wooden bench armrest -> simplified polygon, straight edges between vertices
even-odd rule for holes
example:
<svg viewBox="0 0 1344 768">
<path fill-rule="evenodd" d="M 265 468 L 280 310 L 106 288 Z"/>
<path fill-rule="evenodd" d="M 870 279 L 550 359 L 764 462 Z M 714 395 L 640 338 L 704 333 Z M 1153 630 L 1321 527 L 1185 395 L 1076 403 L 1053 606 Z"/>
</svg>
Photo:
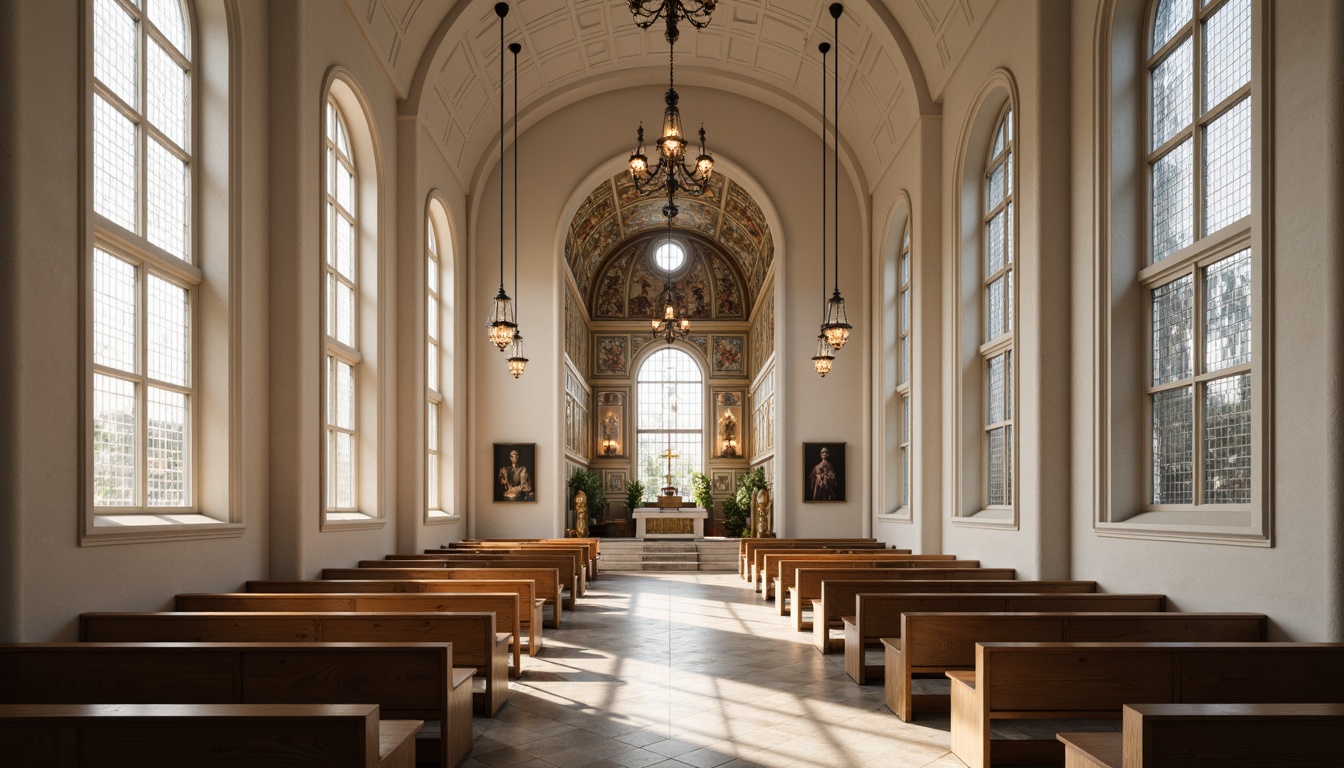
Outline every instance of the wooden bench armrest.
<svg viewBox="0 0 1344 768">
<path fill-rule="evenodd" d="M 964 670 L 960 671 L 949 671 L 944 674 L 955 684 L 960 683 L 974 690 L 976 686 L 976 672 L 972 670 Z"/>
<path fill-rule="evenodd" d="M 857 616 L 842 616 L 841 619 L 842 624 L 848 626 L 857 626 Z"/>
<path fill-rule="evenodd" d="M 408 763 L 414 765 L 414 736 L 425 726 L 422 720 L 379 720 L 379 765 L 388 768 L 400 768 Z"/>
<path fill-rule="evenodd" d="M 897 651 L 901 651 L 903 648 L 903 638 L 899 637 L 894 638 L 884 637 L 879 640 L 884 646 L 889 647 Z"/>
<path fill-rule="evenodd" d="M 1121 768 L 1123 763 L 1123 733 L 1106 733 L 1086 732 L 1084 733 L 1058 733 L 1056 738 L 1065 745 L 1068 755 L 1068 766 L 1078 764 L 1078 758 L 1082 759 L 1081 765 L 1087 768 Z"/>
<path fill-rule="evenodd" d="M 452 675 L 452 681 L 451 685 L 455 689 L 464 684 L 470 685 L 472 679 L 477 672 L 477 668 L 467 668 L 455 667 L 451 669 Z"/>
<path fill-rule="evenodd" d="M 512 633 L 508 632 L 496 632 L 496 643 L 502 645 L 506 646 L 512 641 Z"/>
</svg>

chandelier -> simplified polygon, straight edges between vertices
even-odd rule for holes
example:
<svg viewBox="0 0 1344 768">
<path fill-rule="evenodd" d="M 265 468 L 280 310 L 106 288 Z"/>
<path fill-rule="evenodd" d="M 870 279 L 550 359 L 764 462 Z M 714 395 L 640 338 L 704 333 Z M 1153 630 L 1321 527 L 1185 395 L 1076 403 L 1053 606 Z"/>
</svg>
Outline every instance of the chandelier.
<svg viewBox="0 0 1344 768">
<path fill-rule="evenodd" d="M 838 195 L 839 165 L 839 148 L 840 134 L 838 128 L 839 98 L 839 45 L 838 40 L 839 18 L 843 11 L 843 4 L 834 3 L 828 7 L 834 21 L 837 58 L 834 74 L 834 107 L 833 126 L 835 138 L 834 185 L 833 193 L 835 222 L 834 233 L 834 291 L 827 304 L 825 320 L 822 326 L 822 332 L 831 348 L 838 351 L 847 343 L 853 326 L 848 323 L 844 300 L 838 288 L 839 222 Z"/>
<path fill-rule="evenodd" d="M 629 0 L 628 5 L 638 27 L 648 29 L 661 18 L 667 19 L 667 36 L 670 42 L 674 42 L 678 36 L 677 25 L 679 20 L 686 20 L 696 29 L 704 29 L 710 22 L 710 17 L 716 6 L 716 0 L 703 0 L 688 2 L 680 0 L 659 0 L 655 2 L 648 0 Z"/>
<path fill-rule="evenodd" d="M 520 303 L 520 292 L 518 286 L 518 166 L 518 110 L 517 106 L 518 92 L 517 59 L 522 47 L 519 42 L 509 44 L 509 49 L 513 56 L 514 107 L 512 116 L 513 128 L 513 223 L 514 227 L 513 240 L 514 262 L 514 318 L 515 324 L 511 338 L 512 346 L 510 356 L 507 360 L 508 370 L 515 379 L 520 378 L 529 359 L 524 355 L 524 344 L 523 337 L 517 325 L 517 314 Z"/>
<path fill-rule="evenodd" d="M 816 352 L 812 359 L 816 371 L 823 379 L 830 371 L 834 361 L 833 349 L 828 342 L 825 333 L 825 323 L 827 319 L 827 305 L 825 292 L 826 276 L 826 172 L 827 149 L 825 135 L 826 79 L 826 58 L 831 46 L 826 42 L 821 42 L 818 47 L 822 55 L 822 100 L 823 104 L 822 119 L 822 178 L 821 195 L 822 199 L 821 258 L 823 273 L 821 282 L 823 303 L 823 317 L 822 332 L 818 335 Z"/>
<path fill-rule="evenodd" d="M 676 305 L 676 295 L 671 273 L 671 266 L 669 263 L 666 267 L 666 277 L 661 310 L 651 318 L 651 335 L 654 339 L 662 337 L 669 345 L 678 339 L 685 340 L 689 334 L 691 326 L 690 318 L 681 314 Z M 662 209 L 667 217 L 668 226 L 667 243 L 670 248 L 672 244 L 672 227 L 673 219 L 678 213 L 677 207 L 670 203 Z"/>
<path fill-rule="evenodd" d="M 504 176 L 503 172 L 504 150 L 504 19 L 509 11 L 509 5 L 503 1 L 495 5 L 494 9 L 500 20 L 499 32 L 500 36 L 500 107 L 499 111 L 500 125 L 500 158 L 501 162 L 499 212 L 499 257 L 500 279 L 498 294 L 493 298 L 491 311 L 487 321 L 489 339 L 502 353 L 513 340 L 516 327 L 511 310 L 511 300 L 504 288 Z"/>
<path fill-rule="evenodd" d="M 651 168 L 644 144 L 644 129 L 641 122 L 637 132 L 637 145 L 628 162 L 636 192 L 644 196 L 661 189 L 666 190 L 670 205 L 678 189 L 694 196 L 704 195 L 713 172 L 713 159 L 706 149 L 704 126 L 699 129 L 699 153 L 693 166 L 686 164 L 688 143 L 684 133 L 678 103 L 679 97 L 674 87 L 674 47 L 678 34 L 676 27 L 677 14 L 686 14 L 685 7 L 677 0 L 665 0 L 648 23 L 640 23 L 636 0 L 631 0 L 631 8 L 641 28 L 647 28 L 660 15 L 666 15 L 667 23 L 666 39 L 669 43 L 669 87 L 666 92 L 662 134 L 655 144 L 658 154 L 657 164 Z M 694 8 L 703 9 L 703 22 L 697 22 L 694 16 L 685 16 L 697 29 L 707 25 L 714 5 L 713 0 L 706 0 Z M 668 11 L 669 4 L 674 4 L 673 11 Z"/>
</svg>

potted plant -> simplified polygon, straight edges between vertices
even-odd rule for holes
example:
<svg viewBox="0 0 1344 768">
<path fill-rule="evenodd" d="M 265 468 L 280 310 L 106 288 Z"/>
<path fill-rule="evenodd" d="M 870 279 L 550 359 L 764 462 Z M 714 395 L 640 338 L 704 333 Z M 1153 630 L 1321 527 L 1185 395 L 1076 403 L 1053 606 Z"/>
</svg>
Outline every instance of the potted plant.
<svg viewBox="0 0 1344 768">
<path fill-rule="evenodd" d="M 740 537 L 747 526 L 747 521 L 751 506 L 743 506 L 739 500 L 738 496 L 734 495 L 723 500 L 722 505 L 725 532 L 728 537 Z"/>
<path fill-rule="evenodd" d="M 692 472 L 691 477 L 692 495 L 693 501 L 697 507 L 712 511 L 713 507 L 713 498 L 709 478 L 702 472 Z"/>
<path fill-rule="evenodd" d="M 644 499 L 645 487 L 641 480 L 633 480 L 627 483 L 625 498 L 629 512 L 631 513 L 637 508 L 644 504 Z"/>
<path fill-rule="evenodd" d="M 567 509 L 574 510 L 573 502 L 575 495 L 579 490 L 583 490 L 587 497 L 588 511 L 591 523 L 605 516 L 606 502 L 603 484 L 600 475 L 596 472 L 581 469 L 575 472 L 570 478 L 567 484 L 568 492 Z"/>
</svg>

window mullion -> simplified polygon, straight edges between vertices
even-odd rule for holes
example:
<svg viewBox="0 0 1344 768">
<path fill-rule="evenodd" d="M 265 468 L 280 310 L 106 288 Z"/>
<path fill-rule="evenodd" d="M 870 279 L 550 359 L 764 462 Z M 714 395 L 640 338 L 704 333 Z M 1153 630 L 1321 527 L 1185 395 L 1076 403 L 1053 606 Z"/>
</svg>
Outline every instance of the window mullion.
<svg viewBox="0 0 1344 768">
<path fill-rule="evenodd" d="M 1192 266 L 1193 285 L 1192 308 L 1192 374 L 1190 379 L 1192 410 L 1192 425 L 1191 430 L 1193 479 L 1193 499 L 1196 506 L 1204 504 L 1203 478 L 1204 474 L 1203 418 L 1205 409 L 1201 383 L 1199 377 L 1204 368 L 1204 350 L 1205 338 L 1204 319 L 1205 291 L 1203 271 L 1197 266 Z"/>
<path fill-rule="evenodd" d="M 1192 242 L 1197 241 L 1204 236 L 1205 179 L 1204 164 L 1203 100 L 1205 75 L 1204 68 L 1205 61 L 1204 48 L 1204 26 L 1200 18 L 1197 0 L 1191 0 L 1195 3 L 1192 34 L 1192 153 L 1191 166 L 1194 177 L 1192 181 L 1192 211 L 1194 218 L 1192 232 Z"/>
<path fill-rule="evenodd" d="M 148 480 L 147 476 L 148 430 L 148 402 L 147 394 L 149 377 L 147 365 L 148 351 L 147 271 L 142 263 L 137 267 L 136 316 L 137 339 L 136 414 L 136 498 L 139 508 L 148 508 Z"/>
</svg>

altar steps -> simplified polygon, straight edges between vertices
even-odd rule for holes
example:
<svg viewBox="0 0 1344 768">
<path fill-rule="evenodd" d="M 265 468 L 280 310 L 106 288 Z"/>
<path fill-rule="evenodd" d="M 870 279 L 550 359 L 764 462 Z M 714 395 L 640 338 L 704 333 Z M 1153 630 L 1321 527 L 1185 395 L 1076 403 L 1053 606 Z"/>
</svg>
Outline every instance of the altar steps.
<svg viewBox="0 0 1344 768">
<path fill-rule="evenodd" d="M 615 539 L 603 538 L 601 545 L 601 570 L 607 571 L 732 571 L 737 569 L 738 540 L 734 539 L 705 539 L 690 541 Z"/>
</svg>

